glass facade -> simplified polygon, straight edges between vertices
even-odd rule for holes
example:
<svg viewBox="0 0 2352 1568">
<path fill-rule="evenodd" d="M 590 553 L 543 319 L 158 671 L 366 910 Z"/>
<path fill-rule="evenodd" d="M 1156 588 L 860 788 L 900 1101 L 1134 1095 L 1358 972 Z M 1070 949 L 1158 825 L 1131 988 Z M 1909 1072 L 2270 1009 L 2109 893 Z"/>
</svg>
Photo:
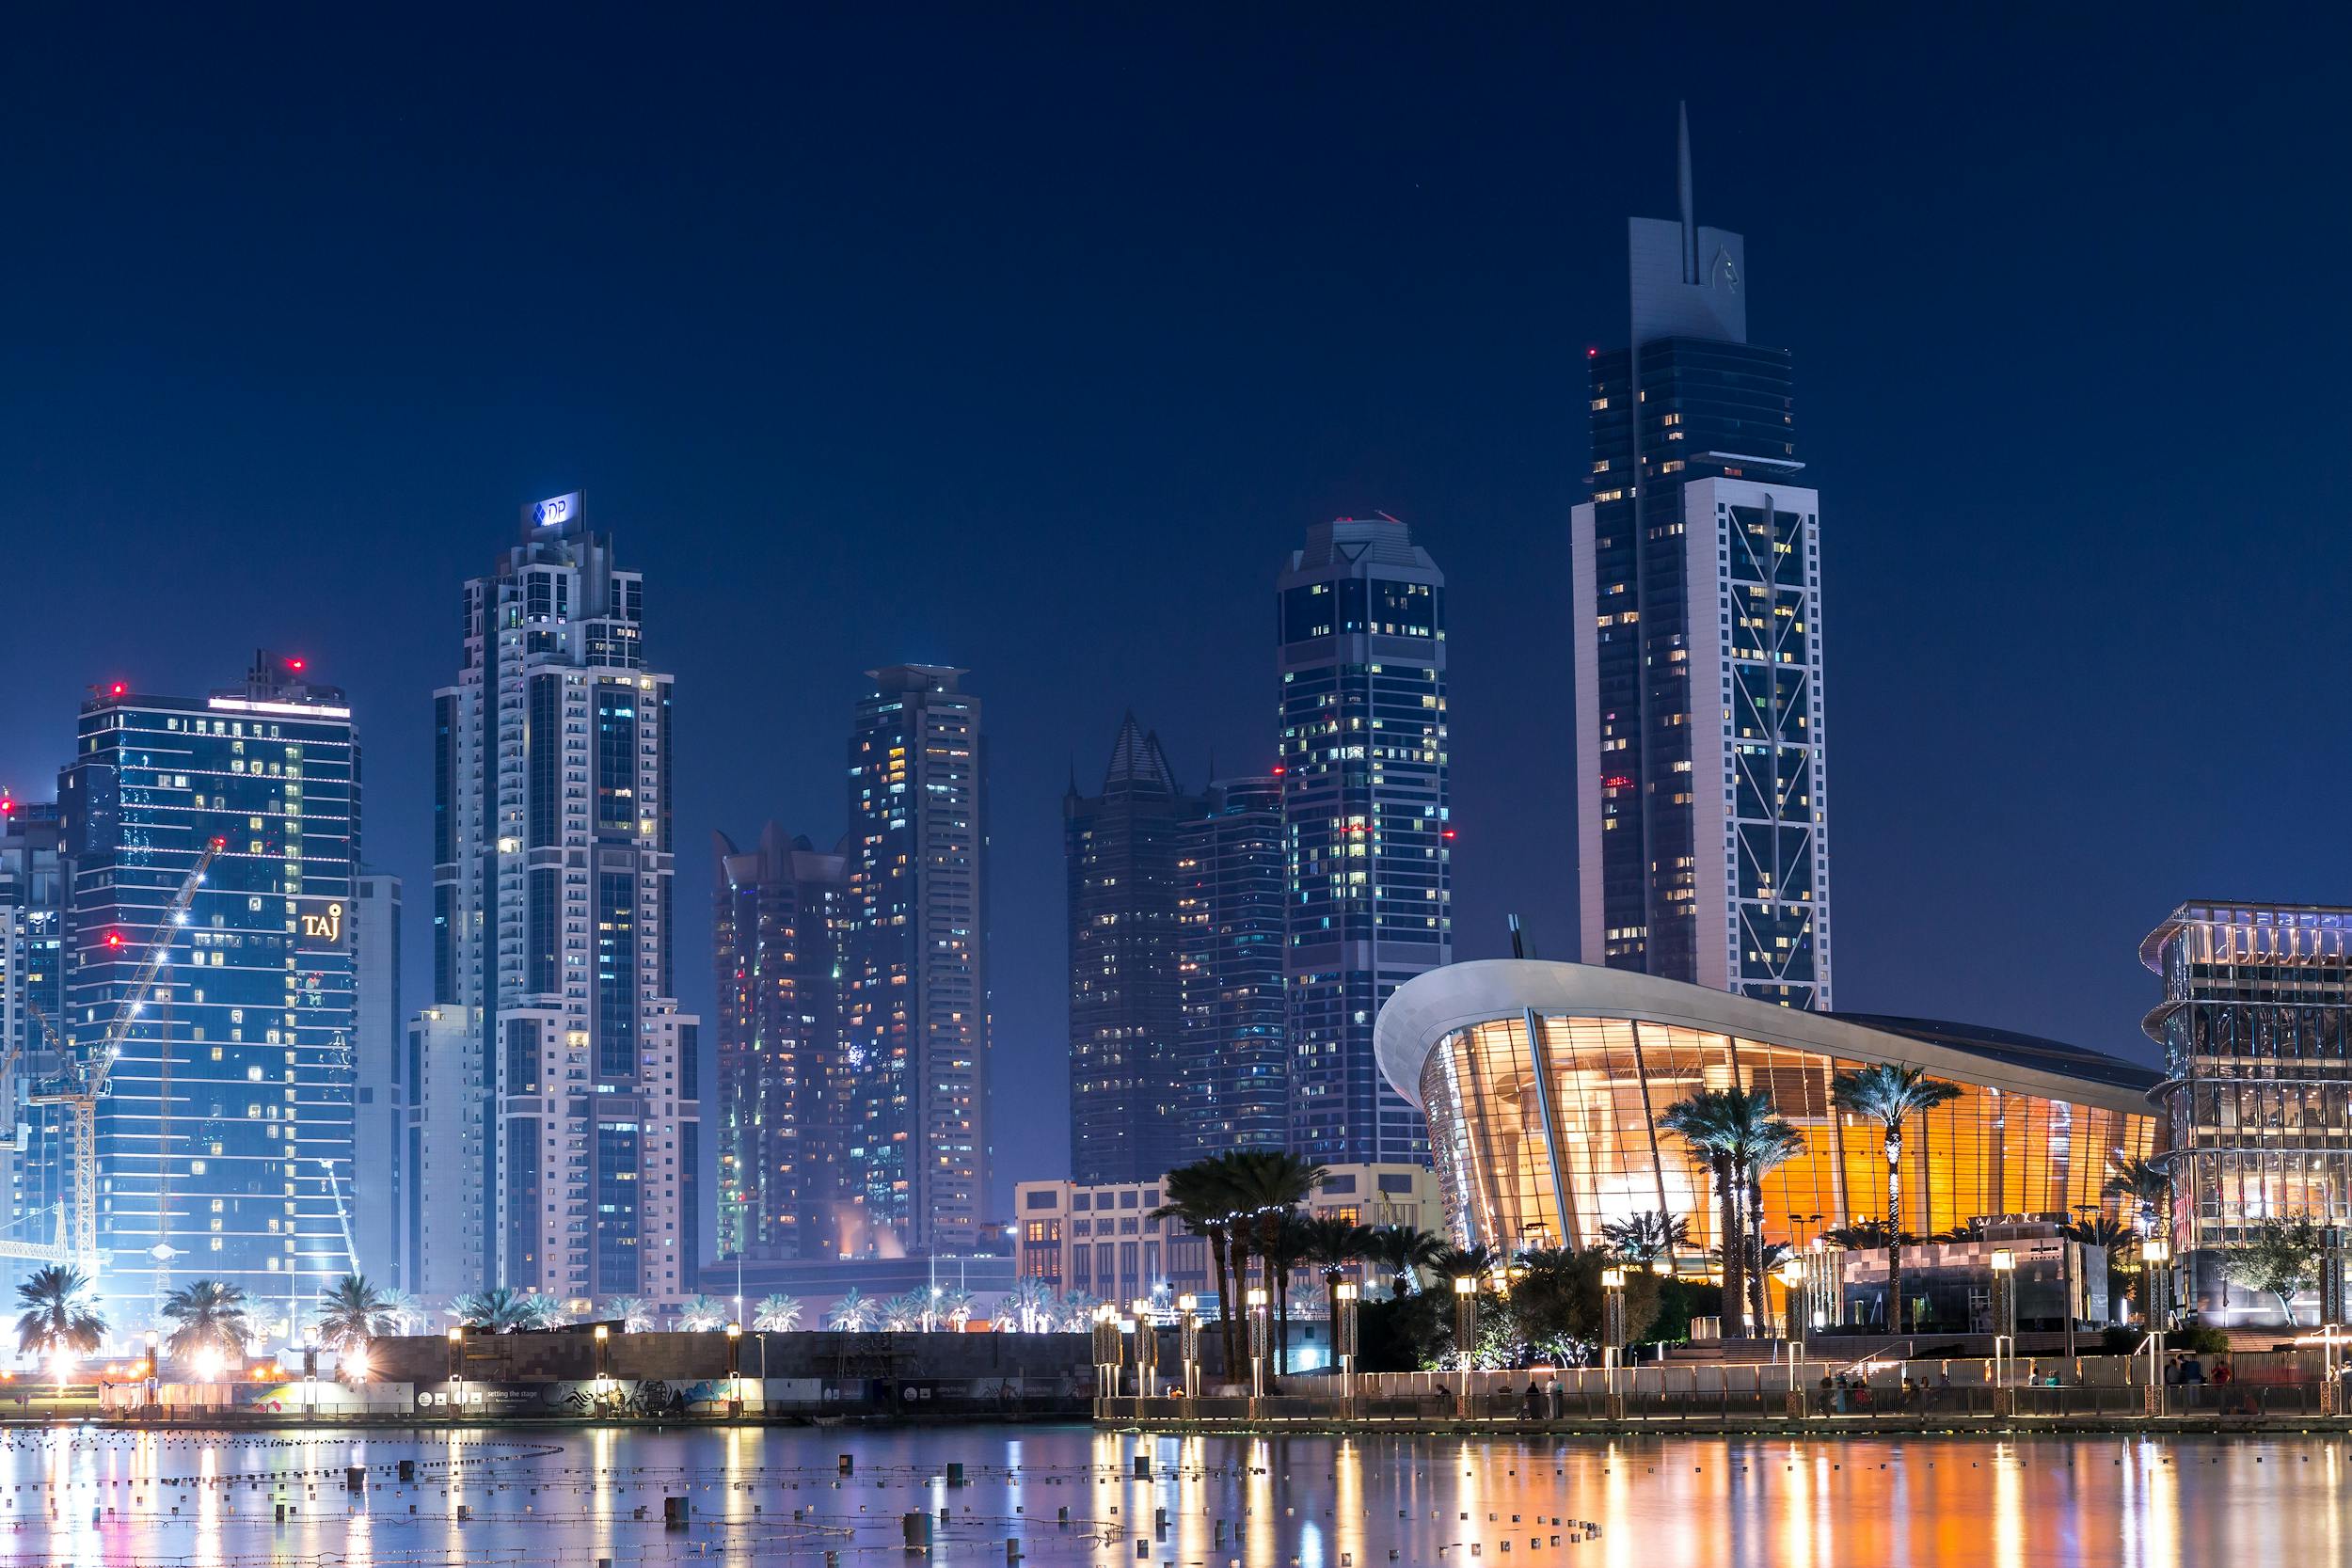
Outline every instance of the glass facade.
<svg viewBox="0 0 2352 1568">
<path fill-rule="evenodd" d="M 1231 1149 L 1276 1151 L 1287 1147 L 1290 1059 L 1286 1035 L 1283 974 L 1286 901 L 1281 779 L 1269 776 L 1212 783 L 1201 814 L 1181 829 L 1176 866 L 1183 1025 L 1179 1164 Z"/>
<path fill-rule="evenodd" d="M 2185 1252 L 2242 1240 L 2243 1228 L 2267 1219 L 2307 1217 L 2324 1225 L 2352 1225 L 2352 910 L 2298 905 L 2183 905 L 2142 944 L 2141 957 L 2162 980 L 2162 1002 L 2146 1019 L 2146 1032 L 2165 1050 L 2167 1075 L 2162 1100 L 2170 1140 L 2174 1243 Z"/>
<path fill-rule="evenodd" d="M 1372 1045 L 1376 1012 L 1398 986 L 1451 959 L 1451 841 L 1443 578 L 1403 523 L 1383 517 L 1317 524 L 1279 581 L 1280 772 L 1284 782 L 1289 903 L 1286 970 L 1291 1061 L 1289 1145 L 1293 1151 L 1325 1164 L 1418 1161 L 1427 1156 L 1426 1128 L 1412 1107 L 1382 1082 Z"/>
<path fill-rule="evenodd" d="M 358 750 L 342 692 L 304 683 L 297 663 L 262 655 L 244 688 L 198 701 L 117 693 L 84 706 L 75 759 L 59 779 L 72 902 L 66 961 L 66 1042 L 85 1062 L 96 1058 L 120 1013 L 130 1014 L 95 1121 L 99 1179 L 98 1235 L 107 1294 L 142 1319 L 168 1291 L 200 1276 L 244 1287 L 262 1321 L 292 1321 L 353 1265 L 347 1241 L 354 1170 L 354 960 L 351 941 L 358 840 Z M 183 920 L 167 926 L 165 911 L 211 840 L 222 844 Z M 157 936 L 168 937 L 157 979 L 141 997 L 128 991 Z"/>
<path fill-rule="evenodd" d="M 1761 1208 L 1768 1241 L 1802 1243 L 1809 1232 L 1886 1216 L 1886 1168 L 1880 1128 L 1839 1112 L 1830 1100 L 1833 1076 L 1867 1063 L 1727 1034 L 1623 1018 L 1537 1013 L 1532 1048 L 1527 1015 L 1514 1014 L 1444 1034 L 1427 1054 L 1420 1085 L 1433 1129 L 1434 1153 L 1458 1238 L 1501 1246 L 1597 1244 L 1602 1226 L 1648 1210 L 1686 1218 L 1695 1254 L 1720 1244 L 1716 1200 L 1708 1165 L 1657 1120 L 1668 1106 L 1704 1089 L 1770 1090 L 1776 1108 L 1804 1137 L 1804 1153 L 1764 1177 Z M 1914 1118 L 1907 1128 L 1902 1168 L 1905 1232 L 1928 1236 L 1988 1215 L 2072 1214 L 2089 1205 L 2124 1213 L 2102 1190 L 2116 1154 L 2148 1157 L 2159 1147 L 2155 1116 L 2123 1109 L 2131 1091 L 2085 1084 L 2086 1101 L 2010 1092 L 1951 1075 L 1960 1097 Z M 1888 1036 L 1889 1060 L 1903 1060 L 1904 1037 Z"/>
</svg>

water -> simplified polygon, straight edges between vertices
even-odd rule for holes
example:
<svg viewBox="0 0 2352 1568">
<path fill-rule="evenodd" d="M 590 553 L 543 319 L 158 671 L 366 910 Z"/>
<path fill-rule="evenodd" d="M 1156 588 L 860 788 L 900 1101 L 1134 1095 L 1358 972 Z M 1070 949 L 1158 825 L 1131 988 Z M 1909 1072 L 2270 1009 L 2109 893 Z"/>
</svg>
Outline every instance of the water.
<svg viewBox="0 0 2352 1568">
<path fill-rule="evenodd" d="M 1010 1534 L 1029 1565 L 1200 1564 L 1207 1568 L 1370 1568 L 1388 1563 L 1638 1568 L 1763 1564 L 2184 1564 L 2346 1560 L 2344 1487 L 2352 1449 L 2334 1436 L 1778 1441 L 1762 1439 L 1172 1438 L 1057 1427 L 973 1426 L 866 1431 L 829 1429 L 408 1433 L 279 1437 L 20 1429 L 0 1437 L 0 1568 L 40 1562 L 241 1568 L 317 1563 L 388 1568 L 751 1562 L 905 1564 L 902 1515 L 919 1510 L 932 1518 L 932 1562 L 1002 1564 Z M 691 1498 L 691 1527 L 664 1528 L 664 1496 Z M 370 1465 L 364 1495 L 345 1494 L 343 1465 Z M 400 1459 L 417 1462 L 415 1484 L 396 1481 Z M 964 1465 L 966 1486 L 944 1483 L 949 1462 Z M 1137 1454 L 1151 1460 L 1151 1480 L 1132 1477 Z M 854 1477 L 835 1473 L 841 1452 L 854 1455 Z M 1169 1512 L 1165 1539 L 1152 1528 L 1155 1508 Z"/>
</svg>

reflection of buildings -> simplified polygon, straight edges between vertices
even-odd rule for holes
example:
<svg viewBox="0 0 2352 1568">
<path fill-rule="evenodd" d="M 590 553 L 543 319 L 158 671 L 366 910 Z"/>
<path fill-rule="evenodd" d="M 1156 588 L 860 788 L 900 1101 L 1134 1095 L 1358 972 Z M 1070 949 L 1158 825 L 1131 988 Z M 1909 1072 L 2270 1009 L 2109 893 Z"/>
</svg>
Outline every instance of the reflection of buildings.
<svg viewBox="0 0 2352 1568">
<path fill-rule="evenodd" d="M 1715 1205 L 1706 1166 L 1656 1119 L 1672 1103 L 1706 1087 L 1770 1090 L 1778 1111 L 1805 1137 L 1806 1152 L 1764 1177 L 1761 1207 L 1768 1242 L 1804 1242 L 1811 1231 L 1885 1217 L 1886 1170 L 1879 1128 L 1836 1111 L 1829 1097 L 1835 1072 L 1875 1063 L 1907 1063 L 1961 1087 L 1961 1097 L 1910 1121 L 1902 1168 L 1905 1231 L 1931 1236 L 1989 1215 L 2069 1215 L 2093 1205 L 2122 1216 L 2129 1203 L 2101 1194 L 2117 1152 L 2146 1158 L 2161 1146 L 2148 1098 L 2155 1074 L 2115 1058 L 2023 1036 L 1913 1020 L 1814 1014 L 1627 971 L 1529 959 L 1455 964 L 1403 987 L 1378 1021 L 1379 1058 L 1391 1085 L 1423 1105 L 1456 1239 L 1515 1247 L 1536 1240 L 1580 1247 L 1598 1243 L 1600 1225 L 1651 1210 L 1687 1218 L 1695 1250 L 1718 1243 Z"/>
<path fill-rule="evenodd" d="M 1161 1180 L 1090 1185 L 1054 1180 L 1018 1183 L 1015 1212 L 1021 1275 L 1043 1281 L 1065 1294 L 1083 1294 L 1126 1304 L 1165 1288 L 1169 1294 L 1195 1293 L 1213 1303 L 1216 1284 L 1206 1239 L 1187 1231 L 1180 1223 L 1151 1218 L 1161 1200 Z M 1430 1169 L 1417 1164 L 1331 1165 L 1323 1183 L 1301 1207 L 1309 1216 L 1335 1216 L 1370 1227 L 1399 1225 L 1438 1231 L 1444 1218 L 1438 1183 Z M 1302 1292 L 1321 1291 L 1321 1268 L 1303 1264 L 1293 1275 L 1294 1307 Z M 1349 1274 L 1359 1280 L 1375 1280 L 1377 1267 L 1359 1262 Z"/>
<path fill-rule="evenodd" d="M 2269 1218 L 2305 1218 L 2338 1227 L 2352 1217 L 2352 909 L 2201 902 L 2181 905 L 2140 944 L 2142 961 L 2161 977 L 2163 1000 L 2145 1021 L 2146 1033 L 2166 1050 L 2167 1078 L 2161 1097 L 2171 1149 L 2174 1243 L 2184 1253 L 2201 1252 L 2243 1239 L 2244 1228 Z M 2221 1283 L 2200 1269 L 2200 1293 L 2217 1297 Z M 2268 1313 L 2276 1304 L 2249 1294 L 2239 1303 Z"/>
</svg>

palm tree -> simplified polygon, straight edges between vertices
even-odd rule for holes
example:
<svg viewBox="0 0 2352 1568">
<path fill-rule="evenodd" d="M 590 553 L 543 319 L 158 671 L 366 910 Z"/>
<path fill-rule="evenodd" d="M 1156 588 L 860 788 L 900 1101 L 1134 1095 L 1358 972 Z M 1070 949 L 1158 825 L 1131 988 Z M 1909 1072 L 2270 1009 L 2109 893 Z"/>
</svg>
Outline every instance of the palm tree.
<svg viewBox="0 0 2352 1568">
<path fill-rule="evenodd" d="M 448 1311 L 464 1326 L 501 1334 L 555 1327 L 564 1320 L 559 1304 L 550 1297 L 498 1286 L 485 1291 L 462 1294 L 453 1299 Z"/>
<path fill-rule="evenodd" d="M 853 1285 L 842 1297 L 835 1301 L 826 1316 L 829 1328 L 841 1331 L 863 1332 L 870 1326 L 875 1317 L 875 1305 Z"/>
<path fill-rule="evenodd" d="M 337 1352 L 364 1347 L 373 1338 L 392 1334 L 400 1327 L 396 1309 L 366 1276 L 355 1273 L 343 1276 L 331 1288 L 319 1307 L 317 1325 L 322 1342 L 328 1350 Z"/>
<path fill-rule="evenodd" d="M 1766 1257 L 1761 1180 L 1766 1174 L 1804 1153 L 1805 1146 L 1802 1134 L 1790 1124 L 1772 1115 L 1772 1097 L 1765 1093 L 1750 1097 L 1764 1112 L 1762 1118 L 1746 1126 L 1734 1151 L 1735 1164 L 1744 1176 L 1748 1211 L 1747 1260 L 1750 1266 L 1748 1281 L 1753 1321 L 1759 1328 L 1768 1321 L 1766 1274 L 1776 1259 Z"/>
<path fill-rule="evenodd" d="M 689 1332 L 712 1332 L 723 1327 L 728 1321 L 726 1307 L 715 1298 L 699 1293 L 687 1299 L 680 1307 L 679 1324 L 681 1330 Z"/>
<path fill-rule="evenodd" d="M 1036 1333 L 1048 1331 L 1057 1315 L 1056 1293 L 1051 1286 L 1040 1279 L 1025 1277 L 1017 1281 L 999 1308 L 999 1319 L 1016 1332 Z"/>
<path fill-rule="evenodd" d="M 1407 1226 L 1391 1225 L 1373 1228 L 1365 1246 L 1365 1255 L 1393 1277 L 1393 1293 L 1399 1299 L 1418 1289 L 1420 1268 L 1431 1265 L 1450 1249 L 1447 1241 L 1438 1234 Z"/>
<path fill-rule="evenodd" d="M 2062 1225 L 2063 1235 L 2088 1246 L 2097 1246 L 2105 1250 L 2109 1291 L 2109 1319 L 2115 1319 L 2127 1284 L 2137 1299 L 2137 1278 L 2143 1268 L 2137 1246 L 2141 1238 L 2134 1227 L 2107 1214 L 2095 1214 Z"/>
<path fill-rule="evenodd" d="M 1104 1305 L 1102 1299 L 1083 1291 L 1074 1291 L 1060 1298 L 1058 1306 L 1059 1319 L 1057 1327 L 1066 1332 L 1082 1332 L 1089 1329 L 1095 1309 Z"/>
<path fill-rule="evenodd" d="M 108 1326 L 84 1297 L 91 1283 L 80 1270 L 69 1266 L 50 1265 L 38 1270 L 18 1288 L 19 1304 L 25 1308 L 17 1324 L 21 1353 L 47 1357 L 63 1351 L 85 1355 L 95 1352 L 103 1342 Z"/>
<path fill-rule="evenodd" d="M 1624 1221 L 1603 1223 L 1600 1229 L 1604 1242 L 1625 1262 L 1638 1266 L 1671 1261 L 1677 1252 L 1691 1247 L 1688 1219 L 1654 1211 L 1634 1212 Z"/>
<path fill-rule="evenodd" d="M 1308 1222 L 1296 1210 L 1284 1211 L 1279 1223 L 1274 1229 L 1263 1258 L 1264 1266 L 1273 1282 L 1274 1315 L 1278 1328 L 1273 1348 L 1277 1374 L 1287 1372 L 1291 1286 L 1294 1274 L 1301 1263 L 1309 1260 L 1311 1239 L 1306 1227 Z"/>
<path fill-rule="evenodd" d="M 1467 1277 L 1482 1279 L 1493 1272 L 1500 1260 L 1493 1249 L 1482 1243 L 1466 1249 L 1444 1247 L 1431 1262 L 1432 1272 L 1444 1280 Z"/>
<path fill-rule="evenodd" d="M 1888 1171 L 1889 1330 L 1902 1333 L 1900 1169 L 1905 1119 L 1959 1097 L 1956 1085 L 1929 1078 L 1921 1069 L 1903 1065 L 1879 1064 L 1837 1074 L 1833 1083 L 1833 1101 L 1848 1112 L 1881 1123 Z"/>
<path fill-rule="evenodd" d="M 2134 1206 L 2134 1225 L 2141 1240 L 2154 1233 L 2157 1218 L 2169 1206 L 2170 1183 L 2169 1160 L 2162 1157 L 2145 1160 L 2129 1156 L 2117 1149 L 2111 1157 L 2108 1176 L 2102 1188 L 2102 1196 L 2129 1198 Z"/>
<path fill-rule="evenodd" d="M 378 1291 L 378 1299 L 383 1309 L 391 1319 L 393 1334 L 416 1333 L 427 1322 L 427 1315 L 419 1298 L 412 1292 L 394 1287 L 385 1287 Z"/>
<path fill-rule="evenodd" d="M 170 1293 L 162 1305 L 161 1314 L 177 1325 L 165 1343 L 173 1357 L 186 1359 L 207 1352 L 218 1353 L 225 1360 L 241 1357 L 253 1335 L 246 1307 L 246 1293 L 241 1287 L 218 1281 L 201 1279 Z"/>
<path fill-rule="evenodd" d="M 971 1319 L 976 1305 L 970 1291 L 958 1287 L 947 1287 L 942 1291 L 933 1303 L 933 1309 L 942 1323 L 954 1332 L 964 1332 Z"/>
<path fill-rule="evenodd" d="M 656 1321 L 651 1305 L 643 1296 L 622 1295 L 607 1299 L 601 1309 L 601 1315 L 606 1321 L 621 1323 L 623 1333 L 647 1332 L 652 1329 Z"/>
<path fill-rule="evenodd" d="M 1719 1208 L 1717 1230 L 1724 1273 L 1724 1329 L 1726 1336 L 1744 1314 L 1743 1247 L 1737 1240 L 1744 1235 L 1740 1213 L 1740 1184 L 1732 1150 L 1736 1127 L 1744 1117 L 1732 1097 L 1745 1097 L 1745 1091 L 1736 1087 L 1720 1091 L 1704 1089 L 1669 1106 L 1658 1118 L 1658 1126 L 1681 1137 L 1708 1165 L 1715 1183 Z"/>
<path fill-rule="evenodd" d="M 1228 1368 L 1234 1364 L 1232 1299 L 1230 1276 L 1232 1206 L 1227 1190 L 1225 1169 L 1216 1160 L 1202 1160 L 1169 1171 L 1163 1184 L 1164 1202 L 1148 1218 L 1182 1224 L 1189 1232 L 1205 1238 L 1213 1265 L 1218 1308 L 1218 1327 Z"/>
<path fill-rule="evenodd" d="M 783 1293 L 771 1293 L 759 1301 L 755 1306 L 752 1327 L 759 1332 L 788 1332 L 798 1328 L 803 1313 L 803 1304 L 795 1297 Z"/>
<path fill-rule="evenodd" d="M 1884 1219 L 1877 1217 L 1867 1217 L 1848 1225 L 1826 1228 L 1820 1233 L 1822 1241 L 1843 1249 L 1867 1251 L 1884 1248 L 1894 1233 Z M 1916 1239 L 1906 1236 L 1905 1241 Z"/>
<path fill-rule="evenodd" d="M 1279 1245 L 1289 1214 L 1320 1186 L 1327 1173 L 1327 1167 L 1285 1151 L 1234 1151 L 1217 1157 L 1230 1172 L 1235 1211 L 1248 1217 L 1256 1251 L 1262 1261 L 1261 1283 L 1271 1298 L 1279 1291 L 1272 1255 Z"/>
</svg>

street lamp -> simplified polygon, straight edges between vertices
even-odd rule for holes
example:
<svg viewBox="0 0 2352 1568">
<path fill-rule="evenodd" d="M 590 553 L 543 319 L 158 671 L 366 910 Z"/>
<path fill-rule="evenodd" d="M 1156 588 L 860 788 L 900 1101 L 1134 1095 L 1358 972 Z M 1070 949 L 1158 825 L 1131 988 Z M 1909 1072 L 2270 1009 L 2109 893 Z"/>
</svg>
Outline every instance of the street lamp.
<svg viewBox="0 0 2352 1568">
<path fill-rule="evenodd" d="M 1352 1412 L 1354 1366 L 1358 1354 L 1358 1320 L 1360 1288 L 1355 1281 L 1342 1281 L 1333 1288 L 1333 1310 L 1332 1351 L 1341 1367 L 1343 1398 Z"/>
<path fill-rule="evenodd" d="M 2150 1331 L 2148 1340 L 2150 1361 L 2148 1400 L 2151 1410 L 2160 1414 L 2165 1397 L 2162 1379 L 2165 1330 L 2170 1315 L 2170 1244 L 2163 1239 L 2150 1238 L 2140 1243 L 2145 1300 L 2145 1312 Z"/>
<path fill-rule="evenodd" d="M 1149 1316 L 1150 1303 L 1146 1298 L 1137 1298 L 1131 1304 L 1135 1325 L 1134 1355 L 1137 1371 L 1137 1398 L 1150 1398 L 1155 1395 L 1156 1370 L 1158 1348 L 1156 1330 Z"/>
<path fill-rule="evenodd" d="M 319 1337 L 318 1328 L 314 1324 L 306 1326 L 303 1332 L 303 1346 L 304 1412 L 306 1417 L 315 1414 L 315 1402 Z"/>
<path fill-rule="evenodd" d="M 1247 1293 L 1248 1339 L 1252 1367 L 1252 1399 L 1263 1399 L 1264 1392 L 1264 1367 L 1269 1353 L 1270 1328 L 1268 1291 L 1263 1287 L 1251 1287 Z"/>
<path fill-rule="evenodd" d="M 1994 1338 L 1994 1381 L 1996 1389 L 2007 1388 L 2013 1364 L 2016 1310 L 2015 1294 L 2015 1253 L 2009 1248 L 1996 1248 L 1992 1252 L 1990 1261 L 1992 1275 L 1991 1304 Z"/>
<path fill-rule="evenodd" d="M 446 1335 L 448 1375 L 451 1386 L 451 1419 L 455 1420 L 462 1405 L 464 1393 L 462 1371 L 464 1338 L 465 1332 L 463 1325 L 450 1327 Z"/>
<path fill-rule="evenodd" d="M 159 1362 L 160 1334 L 151 1329 L 145 1335 L 146 1362 L 144 1379 L 147 1386 L 147 1405 L 151 1409 L 160 1405 Z"/>
<path fill-rule="evenodd" d="M 730 1388 L 729 1412 L 730 1418 L 740 1418 L 743 1402 L 739 1370 L 739 1349 L 742 1328 L 740 1322 L 730 1322 L 725 1326 L 729 1387 Z"/>
<path fill-rule="evenodd" d="M 1177 1303 L 1181 1315 L 1179 1324 L 1179 1353 L 1183 1370 L 1184 1395 L 1187 1399 L 1197 1399 L 1200 1326 L 1197 1295 L 1185 1292 L 1178 1297 Z"/>
<path fill-rule="evenodd" d="M 1610 1418 L 1615 1418 L 1619 1414 L 1616 1374 L 1627 1340 L 1626 1272 L 1622 1267 L 1613 1266 L 1602 1271 L 1603 1301 L 1602 1339 L 1604 1362 L 1604 1390 Z"/>
<path fill-rule="evenodd" d="M 1455 1298 L 1455 1334 L 1460 1377 L 1458 1397 L 1459 1416 L 1467 1420 L 1470 1413 L 1470 1374 L 1474 1356 L 1476 1308 L 1476 1279 L 1470 1275 L 1459 1275 L 1453 1280 Z"/>
</svg>

